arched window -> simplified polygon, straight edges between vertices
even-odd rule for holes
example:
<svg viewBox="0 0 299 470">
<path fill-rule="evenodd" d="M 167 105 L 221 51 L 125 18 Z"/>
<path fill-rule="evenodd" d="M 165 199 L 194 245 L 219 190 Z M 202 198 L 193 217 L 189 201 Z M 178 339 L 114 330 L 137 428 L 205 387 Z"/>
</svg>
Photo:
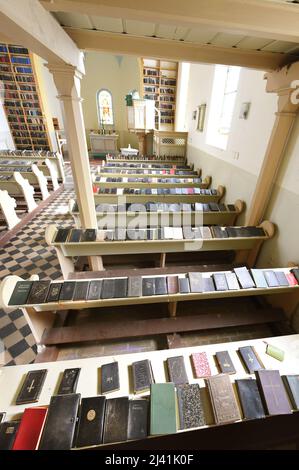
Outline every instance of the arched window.
<svg viewBox="0 0 299 470">
<path fill-rule="evenodd" d="M 114 125 L 113 105 L 112 100 L 112 95 L 110 91 L 106 89 L 102 89 L 97 92 L 97 101 L 98 117 L 100 128 L 104 125 Z"/>
</svg>

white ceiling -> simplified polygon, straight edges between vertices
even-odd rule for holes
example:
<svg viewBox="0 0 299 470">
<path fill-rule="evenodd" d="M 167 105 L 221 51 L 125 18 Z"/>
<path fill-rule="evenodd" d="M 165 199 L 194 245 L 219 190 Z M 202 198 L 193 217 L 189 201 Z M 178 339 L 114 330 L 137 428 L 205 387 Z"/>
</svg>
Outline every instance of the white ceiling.
<svg viewBox="0 0 299 470">
<path fill-rule="evenodd" d="M 208 44 L 228 48 L 239 48 L 243 50 L 258 50 L 270 52 L 294 54 L 299 54 L 299 44 L 272 39 L 269 39 L 247 36 L 240 34 L 230 34 L 219 31 L 215 29 L 191 28 L 131 20 L 120 18 L 113 18 L 94 16 L 83 14 L 67 12 L 54 12 L 53 15 L 62 26 L 77 28 L 86 30 L 94 30 L 127 34 L 132 36 L 147 37 L 155 37 L 177 41 L 200 44 Z M 287 0 L 261 0 L 282 3 L 291 3 Z"/>
</svg>

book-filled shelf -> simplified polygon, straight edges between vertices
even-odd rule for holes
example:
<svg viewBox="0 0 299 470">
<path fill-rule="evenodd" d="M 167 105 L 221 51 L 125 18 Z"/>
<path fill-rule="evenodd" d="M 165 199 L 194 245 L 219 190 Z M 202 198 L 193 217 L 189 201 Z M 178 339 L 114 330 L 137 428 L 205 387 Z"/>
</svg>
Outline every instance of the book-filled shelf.
<svg viewBox="0 0 299 470">
<path fill-rule="evenodd" d="M 1 368 L 0 383 L 3 392 L 0 398 L 0 449 L 20 450 L 97 449 L 159 449 L 172 443 L 172 449 L 214 449 L 265 448 L 278 444 L 298 442 L 299 376 L 298 362 L 299 352 L 299 335 L 290 335 L 194 347 L 101 357 Z M 242 435 L 242 439 L 232 438 L 238 433 Z M 265 432 L 271 426 L 272 432 Z"/>
<path fill-rule="evenodd" d="M 175 117 L 176 101 L 177 80 L 178 66 L 177 62 L 153 59 L 141 58 L 143 71 L 142 84 L 143 95 L 144 99 L 155 100 L 155 106 L 159 111 L 159 115 L 156 116 L 156 128 L 160 130 L 174 130 Z"/>
<path fill-rule="evenodd" d="M 4 85 L 4 107 L 11 132 L 16 149 L 50 150 L 50 142 L 46 119 L 44 113 L 36 74 L 31 54 L 27 49 L 21 46 L 5 44 L 0 44 L 0 79 Z"/>
</svg>

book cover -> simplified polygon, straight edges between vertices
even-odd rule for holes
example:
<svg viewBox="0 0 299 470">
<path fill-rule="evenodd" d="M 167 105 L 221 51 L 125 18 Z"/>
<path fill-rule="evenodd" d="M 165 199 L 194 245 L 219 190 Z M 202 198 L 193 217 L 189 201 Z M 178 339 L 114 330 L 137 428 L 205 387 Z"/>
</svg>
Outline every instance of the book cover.
<svg viewBox="0 0 299 470">
<path fill-rule="evenodd" d="M 33 281 L 18 281 L 16 284 L 12 294 L 9 301 L 8 305 L 23 305 L 27 303 L 27 300 L 31 289 L 33 284 Z"/>
<path fill-rule="evenodd" d="M 195 427 L 199 427 L 205 425 L 205 419 L 203 406 L 201 398 L 200 389 L 198 384 L 186 384 L 184 385 L 177 385 L 177 391 L 178 405 L 179 413 L 180 429 L 187 429 Z"/>
<path fill-rule="evenodd" d="M 238 351 L 244 365 L 249 374 L 252 374 L 254 371 L 264 369 L 264 367 L 260 359 L 252 346 L 244 346 L 244 347 L 240 347 Z"/>
<path fill-rule="evenodd" d="M 142 294 L 142 277 L 140 276 L 130 276 L 128 279 L 128 297 L 140 297 Z"/>
<path fill-rule="evenodd" d="M 127 441 L 128 420 L 129 406 L 129 401 L 128 397 L 120 397 L 118 398 L 110 399 L 106 401 L 105 418 L 104 422 L 104 426 L 103 443 L 109 443 Z"/>
<path fill-rule="evenodd" d="M 148 435 L 149 410 L 149 401 L 146 399 L 140 399 L 136 400 L 129 400 L 128 427 L 128 434 L 127 436 L 128 440 L 133 440 L 146 438 Z"/>
<path fill-rule="evenodd" d="M 189 281 L 187 277 L 182 277 L 184 278 L 179 277 L 178 279 L 179 283 L 179 293 L 183 294 L 190 293 L 190 290 Z M 168 293 L 170 293 L 169 291 L 169 287 L 168 289 Z"/>
<path fill-rule="evenodd" d="M 264 276 L 263 270 L 261 269 L 251 269 L 250 271 L 254 281 L 257 288 L 267 288 L 268 286 L 268 285 Z"/>
<path fill-rule="evenodd" d="M 271 415 L 288 414 L 292 413 L 291 406 L 281 377 L 278 370 L 265 370 L 261 370 L 255 371 L 256 378 L 259 389 L 264 406 L 267 411 L 267 414 Z"/>
<path fill-rule="evenodd" d="M 201 293 L 203 290 L 203 282 L 202 273 L 198 272 L 189 272 L 188 274 L 190 287 L 190 291 L 193 293 Z"/>
<path fill-rule="evenodd" d="M 299 410 L 299 375 L 287 375 L 282 377 L 283 380 L 291 402 L 292 406 L 294 410 Z"/>
<path fill-rule="evenodd" d="M 228 351 L 221 351 L 215 353 L 216 360 L 219 370 L 221 373 L 234 374 L 236 373 L 236 371 Z"/>
<path fill-rule="evenodd" d="M 164 383 L 160 384 L 151 384 L 150 409 L 150 435 L 159 435 L 176 433 L 176 410 L 175 389 L 173 383 Z"/>
<path fill-rule="evenodd" d="M 118 362 L 113 362 L 111 363 L 102 365 L 101 368 L 101 393 L 103 394 L 119 390 L 120 386 L 119 379 L 119 373 Z"/>
<path fill-rule="evenodd" d="M 11 450 L 13 446 L 15 440 L 19 426 L 19 422 L 17 421 L 13 421 L 9 422 L 4 422 L 0 424 L 0 450 Z"/>
<path fill-rule="evenodd" d="M 60 395 L 52 396 L 50 402 L 47 415 L 46 420 L 38 448 L 40 450 L 70 450 L 73 444 L 74 437 L 77 417 L 81 395 L 79 394 L 68 394 L 64 395 Z"/>
<path fill-rule="evenodd" d="M 78 281 L 80 282 L 76 282 L 73 298 L 74 301 L 85 300 L 87 299 L 87 297 L 89 286 L 89 281 Z"/>
<path fill-rule="evenodd" d="M 37 370 L 29 371 L 26 375 L 25 379 L 19 392 L 16 399 L 16 405 L 24 404 L 26 403 L 37 402 L 39 398 L 41 391 L 43 385 L 47 374 L 46 368 L 41 370 Z"/>
<path fill-rule="evenodd" d="M 58 395 L 73 393 L 77 392 L 76 391 L 78 381 L 81 369 L 79 368 L 71 368 L 69 369 L 65 369 L 61 380 L 57 394 Z"/>
<path fill-rule="evenodd" d="M 144 296 L 148 296 L 155 295 L 155 278 L 151 278 L 145 277 L 142 280 L 142 295 Z"/>
<path fill-rule="evenodd" d="M 228 286 L 225 273 L 214 273 L 212 275 L 215 285 L 217 291 L 226 291 L 228 290 Z"/>
<path fill-rule="evenodd" d="M 34 281 L 27 300 L 27 304 L 40 304 L 45 302 L 47 297 L 51 281 L 47 281 Z"/>
<path fill-rule="evenodd" d="M 237 420 L 241 419 L 240 413 L 229 375 L 227 374 L 221 374 L 212 376 L 205 379 L 210 397 L 212 405 L 215 420 L 216 424 L 223 424 L 237 421 Z"/>
<path fill-rule="evenodd" d="M 234 268 L 234 271 L 242 288 L 244 289 L 253 288 L 255 287 L 255 284 L 247 268 L 245 267 L 242 267 L 238 268 Z"/>
<path fill-rule="evenodd" d="M 109 299 L 114 298 L 115 288 L 115 279 L 103 279 L 102 285 L 101 296 L 102 299 Z"/>
<path fill-rule="evenodd" d="M 101 298 L 102 280 L 94 280 L 89 282 L 89 287 L 87 295 L 87 300 L 97 300 Z"/>
<path fill-rule="evenodd" d="M 175 356 L 177 357 L 173 357 L 167 358 L 167 365 L 168 369 L 169 381 L 172 382 L 177 385 L 178 384 L 185 384 L 189 383 L 189 382 L 185 367 L 184 358 L 183 356 Z"/>
<path fill-rule="evenodd" d="M 82 398 L 79 416 L 78 430 L 77 434 L 76 443 L 76 447 L 81 447 L 88 446 L 97 445 L 102 443 L 104 422 L 105 409 L 106 403 L 106 397 L 102 396 L 98 396 L 94 397 Z"/>
<path fill-rule="evenodd" d="M 26 408 L 23 413 L 17 435 L 12 448 L 14 450 L 36 450 L 39 440 L 45 421 L 47 413 L 47 407 L 35 407 L 33 408 Z"/>
<path fill-rule="evenodd" d="M 167 276 L 167 286 L 168 294 L 177 294 L 179 291 L 179 283 L 178 276 Z M 186 280 L 188 281 L 187 278 Z"/>
<path fill-rule="evenodd" d="M 206 377 L 211 376 L 211 371 L 207 355 L 205 352 L 200 352 L 198 353 L 194 353 L 191 355 L 191 359 L 193 368 L 194 376 L 197 378 L 202 378 Z"/>
<path fill-rule="evenodd" d="M 69 301 L 73 299 L 74 292 L 75 290 L 76 282 L 70 281 L 65 281 L 62 286 L 60 293 L 59 301 Z"/>
<path fill-rule="evenodd" d="M 166 281 L 166 277 L 162 276 L 164 277 L 156 277 L 155 280 L 155 295 L 167 295 L 168 292 L 167 287 Z"/>
<path fill-rule="evenodd" d="M 47 297 L 46 302 L 58 302 L 60 295 L 61 287 L 62 289 L 63 282 L 55 282 L 50 285 Z"/>
<path fill-rule="evenodd" d="M 261 418 L 265 416 L 265 414 L 261 398 L 256 381 L 251 378 L 241 379 L 235 381 L 242 409 L 243 415 L 245 419 L 254 419 Z"/>
<path fill-rule="evenodd" d="M 134 393 L 139 393 L 150 390 L 150 384 L 154 382 L 151 365 L 150 361 L 146 359 L 147 360 L 143 360 L 137 361 L 132 363 L 132 371 L 133 383 Z"/>
</svg>

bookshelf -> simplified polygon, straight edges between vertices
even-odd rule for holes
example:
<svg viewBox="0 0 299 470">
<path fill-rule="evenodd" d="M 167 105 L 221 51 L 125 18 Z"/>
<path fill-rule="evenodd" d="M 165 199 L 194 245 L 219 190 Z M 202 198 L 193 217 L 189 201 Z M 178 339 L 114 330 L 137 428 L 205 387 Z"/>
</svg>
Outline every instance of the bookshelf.
<svg viewBox="0 0 299 470">
<path fill-rule="evenodd" d="M 4 107 L 8 122 L 16 149 L 21 150 L 29 149 L 32 150 L 50 150 L 51 148 L 47 119 L 45 115 L 34 64 L 34 59 L 27 49 L 21 46 L 0 43 L 0 78 L 4 85 Z"/>
<path fill-rule="evenodd" d="M 164 131 L 174 131 L 175 121 L 176 96 L 177 86 L 177 80 L 178 64 L 177 62 L 162 60 L 142 58 L 142 90 L 144 99 L 155 100 L 155 106 L 159 111 L 155 118 L 155 123 L 156 129 Z"/>
</svg>

